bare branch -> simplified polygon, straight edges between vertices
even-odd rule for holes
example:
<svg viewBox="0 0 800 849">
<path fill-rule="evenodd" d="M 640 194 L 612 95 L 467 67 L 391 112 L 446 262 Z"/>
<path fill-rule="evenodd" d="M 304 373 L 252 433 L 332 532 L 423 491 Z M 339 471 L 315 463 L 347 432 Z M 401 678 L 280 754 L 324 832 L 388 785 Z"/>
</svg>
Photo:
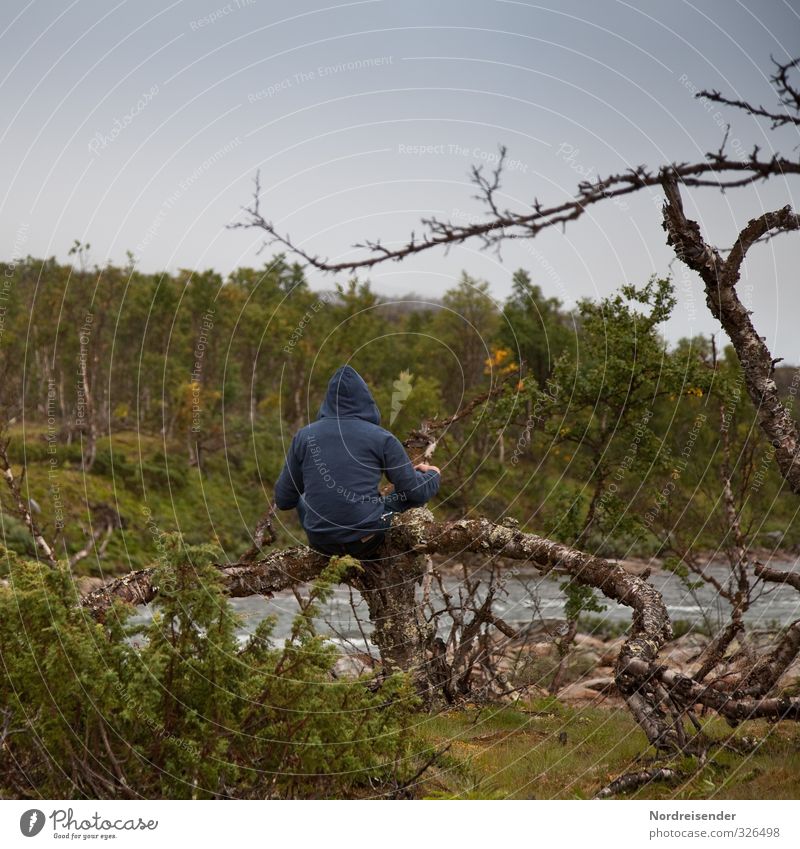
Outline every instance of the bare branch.
<svg viewBox="0 0 800 849">
<path fill-rule="evenodd" d="M 726 285 L 735 285 L 739 278 L 742 264 L 747 252 L 754 244 L 773 231 L 780 232 L 787 232 L 800 229 L 800 216 L 788 205 L 778 210 L 766 213 L 749 221 L 746 227 L 741 231 L 728 256 L 726 263 Z"/>
<path fill-rule="evenodd" d="M 672 164 L 653 171 L 641 165 L 626 172 L 579 184 L 577 194 L 570 200 L 545 206 L 535 199 L 531 212 L 500 211 L 495 199 L 501 177 L 496 171 L 491 180 L 474 168 L 472 178 L 490 216 L 485 222 L 463 224 L 431 218 L 421 219 L 422 235 L 412 233 L 408 241 L 390 249 L 378 241 L 369 241 L 352 246 L 368 253 L 364 257 L 336 262 L 309 252 L 293 241 L 289 235 L 280 233 L 274 223 L 264 218 L 260 208 L 260 183 L 257 175 L 253 203 L 244 209 L 246 220 L 229 225 L 233 229 L 260 229 L 268 235 L 267 244 L 278 244 L 316 269 L 327 272 L 348 272 L 371 268 L 387 261 L 398 261 L 436 247 L 448 247 L 478 238 L 484 247 L 493 246 L 506 239 L 535 237 L 542 230 L 576 220 L 590 207 L 605 200 L 622 197 L 649 187 L 654 188 L 661 186 L 665 174 L 672 173 L 689 187 L 709 186 L 721 189 L 743 186 L 778 175 L 800 174 L 800 162 L 776 156 L 761 160 L 756 147 L 748 159 L 733 160 L 718 152 L 707 154 L 705 162 Z M 721 175 L 739 173 L 745 176 L 724 180 Z"/>
<path fill-rule="evenodd" d="M 477 238 L 484 248 L 496 247 L 506 239 L 535 237 L 541 230 L 576 220 L 590 207 L 605 200 L 619 198 L 647 188 L 659 188 L 667 175 L 671 175 L 688 187 L 711 187 L 721 190 L 746 186 L 773 176 L 800 174 L 800 161 L 775 154 L 770 157 L 762 157 L 757 144 L 748 156 L 733 158 L 725 152 L 729 131 L 728 127 L 718 150 L 706 153 L 700 162 L 674 162 L 655 169 L 640 165 L 618 174 L 579 183 L 575 196 L 565 201 L 545 204 L 535 198 L 527 210 L 514 211 L 501 207 L 498 199 L 506 151 L 501 145 L 498 166 L 488 174 L 480 167 L 471 168 L 470 178 L 477 191 L 474 196 L 484 208 L 488 220 L 463 224 L 434 217 L 421 219 L 421 234 L 414 231 L 404 242 L 388 247 L 379 239 L 356 244 L 352 247 L 366 254 L 354 259 L 334 261 L 308 251 L 279 230 L 276 224 L 262 215 L 260 174 L 256 173 L 252 203 L 243 208 L 244 219 L 228 225 L 233 229 L 259 229 L 268 235 L 264 246 L 276 243 L 317 269 L 326 272 L 353 271 L 371 268 L 384 262 L 395 261 L 438 247 L 448 248 Z M 800 91 L 789 78 L 790 72 L 797 68 L 800 58 L 783 64 L 773 61 L 777 69 L 771 78 L 780 102 L 787 111 L 779 114 L 741 101 L 726 98 L 716 91 L 702 91 L 697 96 L 745 110 L 750 116 L 771 119 L 773 128 L 785 124 L 800 124 Z"/>
<path fill-rule="evenodd" d="M 424 420 L 419 428 L 411 430 L 408 438 L 404 440 L 403 444 L 406 448 L 417 452 L 421 450 L 426 459 L 431 457 L 436 446 L 437 441 L 442 431 L 446 431 L 451 425 L 469 416 L 478 408 L 501 395 L 509 384 L 512 379 L 519 380 L 519 373 L 515 371 L 502 377 L 498 382 L 487 391 L 474 397 L 454 414 L 442 419 L 435 418 Z"/>
<path fill-rule="evenodd" d="M 13 498 L 17 514 L 29 530 L 37 551 L 41 553 L 48 566 L 57 567 L 58 563 L 54 547 L 46 540 L 32 516 L 28 501 L 23 497 L 20 486 L 13 473 L 7 452 L 9 441 L 5 440 L 0 443 L 0 469 Z"/>
<path fill-rule="evenodd" d="M 757 564 L 754 570 L 756 575 L 765 581 L 779 583 L 784 583 L 789 585 L 800 591 L 800 573 L 796 572 L 789 572 L 772 568 L 761 564 Z"/>
<path fill-rule="evenodd" d="M 630 792 L 654 781 L 674 782 L 680 778 L 680 774 L 673 769 L 662 767 L 657 767 L 636 772 L 628 773 L 618 777 L 598 791 L 595 798 L 608 798 L 623 792 Z"/>
<path fill-rule="evenodd" d="M 680 673 L 662 666 L 648 671 L 643 661 L 630 661 L 630 674 L 649 675 L 660 683 L 679 700 L 687 704 L 701 704 L 714 709 L 734 725 L 744 720 L 758 718 L 787 719 L 800 720 L 800 697 L 762 698 L 738 697 L 713 686 L 702 684 Z"/>
<path fill-rule="evenodd" d="M 718 90 L 703 90 L 697 93 L 695 97 L 715 102 L 738 109 L 752 116 L 770 119 L 772 129 L 789 124 L 800 126 L 800 91 L 795 84 L 789 80 L 789 73 L 792 69 L 797 68 L 800 58 L 798 58 L 786 63 L 779 63 L 773 60 L 776 67 L 776 71 L 771 78 L 772 82 L 776 89 L 781 105 L 788 111 L 782 112 L 776 112 L 766 109 L 762 106 L 754 106 L 746 101 L 724 97 Z M 791 114 L 792 111 L 799 114 Z"/>
<path fill-rule="evenodd" d="M 100 505 L 94 509 L 98 512 L 94 519 L 96 526 L 94 530 L 89 536 L 85 546 L 69 558 L 69 565 L 71 569 L 80 562 L 95 552 L 99 560 L 101 559 L 115 530 L 123 527 L 122 519 L 117 511 L 107 505 Z"/>
<path fill-rule="evenodd" d="M 240 559 L 247 561 L 253 560 L 258 557 L 263 548 L 269 547 L 277 540 L 277 536 L 273 528 L 272 519 L 276 510 L 275 505 L 271 503 L 266 511 L 259 520 L 256 526 L 251 547 Z"/>
</svg>

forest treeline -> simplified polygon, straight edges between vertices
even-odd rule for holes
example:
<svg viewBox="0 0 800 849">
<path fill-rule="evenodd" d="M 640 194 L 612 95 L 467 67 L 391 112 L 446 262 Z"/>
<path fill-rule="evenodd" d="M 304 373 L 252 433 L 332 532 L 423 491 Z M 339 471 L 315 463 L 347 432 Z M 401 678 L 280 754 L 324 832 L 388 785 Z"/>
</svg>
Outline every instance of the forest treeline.
<svg viewBox="0 0 800 849">
<path fill-rule="evenodd" d="M 487 283 L 465 274 L 438 300 L 420 294 L 394 299 L 383 297 L 367 282 L 349 279 L 322 293 L 311 288 L 302 268 L 277 255 L 260 268 L 239 268 L 226 278 L 213 271 L 145 274 L 132 265 L 89 267 L 85 246 L 75 243 L 75 265 L 30 258 L 3 265 L 0 401 L 13 463 L 27 468 L 28 484 L 43 525 L 56 533 L 68 554 L 84 547 L 98 516 L 118 515 L 102 568 L 123 571 L 151 557 L 155 530 L 180 530 L 195 544 L 215 540 L 234 556 L 248 546 L 254 523 L 267 506 L 290 434 L 315 415 L 330 373 L 343 362 L 351 363 L 371 385 L 387 426 L 402 438 L 425 422 L 457 417 L 476 398 L 489 398 L 440 432 L 435 461 L 446 470 L 435 510 L 443 519 L 466 515 L 513 516 L 531 531 L 610 556 L 660 553 L 678 563 L 697 550 L 723 548 L 730 528 L 720 489 L 728 478 L 749 544 L 789 547 L 800 541 L 792 507 L 775 498 L 781 484 L 731 349 L 705 336 L 666 345 L 661 332 L 675 305 L 672 283 L 654 278 L 597 301 L 583 300 L 572 310 L 545 293 L 528 270 L 515 271 L 510 297 L 496 302 Z M 3 492 L 5 545 L 21 554 L 32 554 L 29 533 L 20 527 Z M 778 366 L 775 376 L 790 402 L 796 389 L 795 369 Z M 286 542 L 298 529 L 291 516 L 278 529 Z M 100 568 L 94 555 L 81 568 Z"/>
</svg>

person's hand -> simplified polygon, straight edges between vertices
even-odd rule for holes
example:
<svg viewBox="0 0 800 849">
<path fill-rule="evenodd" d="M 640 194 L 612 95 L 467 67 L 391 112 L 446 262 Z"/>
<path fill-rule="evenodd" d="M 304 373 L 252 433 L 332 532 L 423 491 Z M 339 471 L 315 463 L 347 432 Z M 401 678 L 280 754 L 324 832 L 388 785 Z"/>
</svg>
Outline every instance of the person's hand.
<svg viewBox="0 0 800 849">
<path fill-rule="evenodd" d="M 416 470 L 421 472 L 434 471 L 441 474 L 440 470 L 437 466 L 424 463 L 420 463 L 414 466 Z"/>
</svg>

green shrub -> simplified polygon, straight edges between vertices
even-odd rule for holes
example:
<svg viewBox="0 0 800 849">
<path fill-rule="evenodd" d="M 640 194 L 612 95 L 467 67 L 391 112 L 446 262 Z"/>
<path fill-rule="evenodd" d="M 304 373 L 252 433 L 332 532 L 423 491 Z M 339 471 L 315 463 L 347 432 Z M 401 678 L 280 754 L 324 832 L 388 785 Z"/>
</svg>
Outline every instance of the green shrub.
<svg viewBox="0 0 800 849">
<path fill-rule="evenodd" d="M 602 640 L 609 640 L 623 635 L 627 635 L 630 629 L 630 620 L 624 620 L 617 621 L 603 616 L 585 615 L 581 615 L 579 619 L 579 631 Z"/>
<path fill-rule="evenodd" d="M 83 457 L 81 445 L 76 441 L 70 442 L 72 443 L 60 445 L 58 451 L 58 457 L 62 463 L 70 463 L 80 465 Z"/>
<path fill-rule="evenodd" d="M 117 484 L 122 483 L 125 487 L 135 482 L 137 477 L 137 467 L 129 462 L 126 455 L 120 451 L 113 451 L 108 447 L 97 448 L 94 462 L 91 469 L 91 473 L 98 476 L 103 476 L 113 480 Z"/>
<path fill-rule="evenodd" d="M 42 435 L 31 435 L 23 442 L 11 443 L 9 447 L 9 458 L 12 463 L 25 464 L 43 461 L 49 459 L 49 447 Z"/>
<path fill-rule="evenodd" d="M 7 448 L 9 459 L 13 464 L 26 465 L 32 465 L 38 463 L 49 463 L 54 456 L 58 459 L 59 463 L 71 462 L 80 464 L 82 457 L 80 442 L 67 443 L 62 441 L 60 436 L 52 442 L 48 442 L 45 433 L 35 431 L 25 435 L 25 439 L 11 439 Z"/>
<path fill-rule="evenodd" d="M 172 457 L 169 464 L 151 461 L 142 463 L 141 468 L 141 475 L 146 485 L 160 491 L 177 490 L 184 488 L 188 482 L 188 467 L 179 463 L 176 459 Z"/>
<path fill-rule="evenodd" d="M 11 557 L 9 586 L 0 587 L 0 702 L 4 727 L 12 729 L 0 753 L 0 795 L 22 797 L 71 798 L 330 797 L 373 794 L 381 784 L 392 786 L 404 775 L 402 765 L 410 752 L 409 723 L 415 700 L 404 676 L 391 677 L 375 694 L 360 680 L 337 680 L 330 674 L 337 652 L 312 632 L 313 603 L 298 617 L 291 637 L 281 649 L 272 644 L 270 622 L 263 623 L 243 647 L 235 636 L 237 621 L 223 592 L 215 562 L 221 553 L 210 546 L 186 547 L 179 537 L 163 537 L 164 552 L 155 577 L 160 589 L 155 618 L 137 635 L 126 622 L 132 609 L 117 603 L 99 625 L 78 606 L 75 585 L 66 569 L 55 570 Z M 325 598 L 341 567 L 334 562 L 313 591 L 314 598 Z"/>
<path fill-rule="evenodd" d="M 2 518 L 2 538 L 0 542 L 3 547 L 19 555 L 26 556 L 35 556 L 35 545 L 27 526 L 14 517 L 4 512 Z M 8 572 L 8 565 L 4 556 L 0 561 L 0 575 L 6 576 Z"/>
</svg>

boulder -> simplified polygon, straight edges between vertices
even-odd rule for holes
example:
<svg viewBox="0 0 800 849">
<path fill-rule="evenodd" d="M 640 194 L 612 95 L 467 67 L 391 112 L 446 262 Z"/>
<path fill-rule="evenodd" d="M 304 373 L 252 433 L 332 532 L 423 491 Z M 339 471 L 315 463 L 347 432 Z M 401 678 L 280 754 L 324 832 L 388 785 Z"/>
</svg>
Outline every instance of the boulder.
<svg viewBox="0 0 800 849">
<path fill-rule="evenodd" d="M 607 676 L 597 677 L 582 680 L 578 683 L 587 689 L 592 690 L 605 695 L 609 695 L 617 693 L 616 685 L 613 677 Z"/>
<path fill-rule="evenodd" d="M 604 653 L 606 645 L 605 641 L 597 637 L 588 634 L 576 633 L 574 640 L 575 644 L 577 647 L 589 649 L 594 651 L 600 655 Z"/>
<path fill-rule="evenodd" d="M 596 690 L 586 687 L 583 681 L 568 684 L 558 691 L 557 697 L 560 701 L 571 702 L 595 702 L 603 699 L 604 695 Z"/>
<path fill-rule="evenodd" d="M 342 654 L 335 662 L 333 669 L 336 676 L 343 678 L 355 678 L 360 676 L 369 674 L 375 668 L 375 660 L 364 653 L 357 652 Z"/>
<path fill-rule="evenodd" d="M 621 648 L 627 638 L 624 635 L 616 638 L 609 640 L 604 643 L 604 648 L 600 656 L 600 664 L 607 666 L 615 666 Z"/>
</svg>

